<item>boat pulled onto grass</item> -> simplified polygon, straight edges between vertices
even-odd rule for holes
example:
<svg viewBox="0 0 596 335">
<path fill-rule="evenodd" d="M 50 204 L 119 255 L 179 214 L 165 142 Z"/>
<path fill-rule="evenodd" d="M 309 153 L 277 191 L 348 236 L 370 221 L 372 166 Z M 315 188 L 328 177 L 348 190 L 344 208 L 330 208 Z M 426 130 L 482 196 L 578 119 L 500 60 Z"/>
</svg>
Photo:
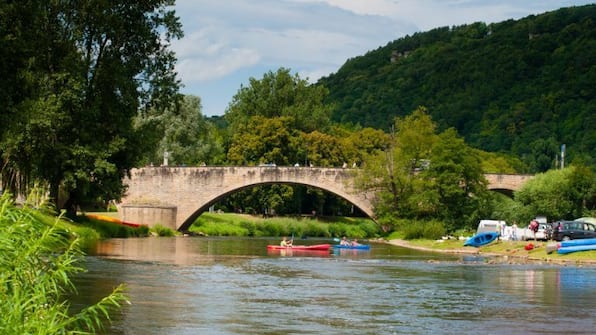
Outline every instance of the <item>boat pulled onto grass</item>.
<svg viewBox="0 0 596 335">
<path fill-rule="evenodd" d="M 475 235 L 469 238 L 464 244 L 464 246 L 466 246 L 479 247 L 490 243 L 494 241 L 499 237 L 499 233 L 497 232 L 483 232 Z"/>
</svg>

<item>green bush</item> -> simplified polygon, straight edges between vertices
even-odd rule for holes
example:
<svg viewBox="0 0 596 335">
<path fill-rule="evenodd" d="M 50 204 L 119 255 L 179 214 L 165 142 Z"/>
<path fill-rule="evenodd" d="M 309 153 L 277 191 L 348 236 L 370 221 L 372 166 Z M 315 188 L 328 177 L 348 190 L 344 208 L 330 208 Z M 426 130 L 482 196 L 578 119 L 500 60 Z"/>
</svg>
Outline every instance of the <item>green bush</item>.
<svg viewBox="0 0 596 335">
<path fill-rule="evenodd" d="M 172 229 L 159 224 L 157 224 L 150 228 L 151 233 L 152 232 L 153 232 L 159 236 L 168 237 L 174 236 L 176 235 L 176 231 L 172 230 Z"/>
<path fill-rule="evenodd" d="M 202 224 L 198 227 L 191 229 L 191 231 L 196 232 L 200 232 L 210 236 L 248 236 L 248 230 L 239 226 L 240 225 L 229 223 L 216 223 L 208 222 Z"/>
<path fill-rule="evenodd" d="M 445 235 L 446 230 L 442 222 L 436 221 L 409 221 L 409 224 L 405 225 L 400 225 L 400 228 L 403 232 L 403 238 L 408 240 L 417 239 L 438 239 Z"/>
<path fill-rule="evenodd" d="M 333 237 L 346 236 L 358 238 L 365 238 L 378 236 L 381 232 L 379 226 L 371 220 L 362 218 L 329 218 L 324 221 L 323 220 L 283 217 L 265 218 L 249 217 L 245 215 L 205 213 L 198 218 L 189 230 L 192 232 L 200 232 L 214 236 L 265 236 L 278 237 L 282 236 L 295 237 L 307 236 L 312 237 Z"/>
<path fill-rule="evenodd" d="M 69 312 L 69 305 L 65 298 L 73 288 L 70 276 L 84 270 L 79 264 L 82 254 L 79 244 L 80 239 L 74 236 L 58 218 L 54 218 L 52 223 L 48 224 L 46 219 L 40 219 L 39 211 L 33 208 L 42 208 L 39 203 L 33 204 L 25 204 L 21 209 L 15 206 L 7 193 L 0 197 L 0 334 L 94 334 L 100 331 L 112 312 L 120 307 L 122 303 L 127 301 L 122 292 L 124 286 L 119 286 L 108 296 L 96 304 L 87 307 L 76 313 Z"/>
<path fill-rule="evenodd" d="M 430 239 L 434 240 L 439 239 L 444 236 L 445 236 L 446 232 L 446 230 L 443 223 L 442 223 L 438 221 L 431 221 L 424 224 L 423 237 L 427 239 Z"/>
</svg>

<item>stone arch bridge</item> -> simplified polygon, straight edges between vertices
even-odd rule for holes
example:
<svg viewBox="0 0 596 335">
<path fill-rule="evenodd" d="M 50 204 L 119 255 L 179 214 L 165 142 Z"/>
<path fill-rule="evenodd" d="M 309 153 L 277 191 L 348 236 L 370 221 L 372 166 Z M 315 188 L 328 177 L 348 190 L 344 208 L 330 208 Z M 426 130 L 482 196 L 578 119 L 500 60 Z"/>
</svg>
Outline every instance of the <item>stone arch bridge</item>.
<svg viewBox="0 0 596 335">
<path fill-rule="evenodd" d="M 221 166 L 217 167 L 147 167 L 131 170 L 131 176 L 123 181 L 129 187 L 118 208 L 124 221 L 135 222 L 151 226 L 157 223 L 182 231 L 186 231 L 198 216 L 219 200 L 242 189 L 261 184 L 272 184 L 276 183 L 299 184 L 315 187 L 332 193 L 348 201 L 372 218 L 374 217 L 372 202 L 373 194 L 359 191 L 354 188 L 355 169 L 300 167 L 259 166 L 255 167 Z M 490 189 L 509 192 L 517 189 L 531 177 L 526 175 L 506 175 L 492 174 L 487 176 Z"/>
</svg>

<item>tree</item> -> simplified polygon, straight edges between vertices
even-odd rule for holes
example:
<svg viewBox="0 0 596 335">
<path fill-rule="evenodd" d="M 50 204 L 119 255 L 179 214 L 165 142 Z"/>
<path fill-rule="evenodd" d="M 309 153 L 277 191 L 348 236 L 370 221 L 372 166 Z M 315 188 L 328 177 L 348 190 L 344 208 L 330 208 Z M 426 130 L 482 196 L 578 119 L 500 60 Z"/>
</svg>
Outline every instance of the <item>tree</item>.
<svg viewBox="0 0 596 335">
<path fill-rule="evenodd" d="M 381 221 L 391 221 L 398 217 L 416 217 L 420 211 L 417 204 L 413 207 L 413 203 L 409 201 L 419 188 L 420 178 L 417 173 L 426 166 L 429 161 L 432 146 L 436 139 L 435 126 L 425 108 L 420 107 L 410 115 L 402 119 L 396 117 L 395 124 L 396 132 L 391 134 L 389 145 L 383 152 L 374 152 L 365 159 L 363 170 L 359 175 L 357 182 L 359 188 L 376 191 L 377 197 L 375 204 L 375 212 L 379 217 Z"/>
<path fill-rule="evenodd" d="M 222 162 L 224 157 L 223 148 L 223 140 L 214 125 L 207 121 L 201 112 L 202 107 L 200 98 L 196 96 L 185 95 L 180 103 L 173 104 L 162 112 L 153 109 L 144 115 L 138 115 L 135 121 L 135 127 L 146 134 L 148 153 L 144 155 L 143 163 L 152 164 L 161 162 L 164 153 L 168 152 L 170 164 L 181 165 L 198 165 L 202 163 L 211 164 Z"/>
<path fill-rule="evenodd" d="M 553 137 L 546 139 L 542 139 L 540 138 L 533 141 L 530 145 L 531 150 L 531 154 L 526 159 L 532 171 L 540 172 L 544 172 L 557 167 L 557 162 L 556 158 L 558 153 L 558 144 Z"/>
<path fill-rule="evenodd" d="M 487 182 L 483 174 L 481 161 L 471 148 L 465 144 L 463 139 L 459 137 L 454 129 L 450 128 L 439 135 L 438 141 L 433 145 L 429 168 L 420 174 L 426 182 L 423 187 L 425 197 L 436 200 L 434 217 L 440 218 L 451 224 L 451 228 L 461 228 L 468 227 L 479 218 L 475 215 L 480 203 L 487 197 Z M 430 198 L 427 193 L 431 194 Z"/>
<path fill-rule="evenodd" d="M 13 115 L 8 121 L 1 140 L 3 166 L 11 167 L 10 171 L 3 168 L 3 175 L 7 172 L 21 176 L 26 180 L 42 180 L 49 184 L 51 197 L 72 215 L 78 206 L 88 200 L 103 199 L 118 199 L 124 190 L 122 180 L 130 168 L 137 164 L 145 148 L 142 142 L 144 135 L 132 127 L 132 119 L 140 112 L 153 108 L 160 110 L 170 105 L 177 95 L 179 85 L 174 69 L 175 56 L 168 48 L 171 40 L 182 36 L 181 26 L 173 11 L 166 8 L 174 2 L 169 0 L 157 0 L 143 1 L 121 0 L 108 2 L 87 1 L 77 2 L 59 2 L 33 1 L 13 7 L 12 15 L 22 19 L 16 23 L 26 27 L 27 34 L 17 34 L 15 38 L 23 45 L 29 58 L 26 65 L 12 69 L 18 75 L 26 75 L 30 84 L 24 91 L 14 92 L 14 96 L 20 97 L 9 112 Z M 59 199 L 59 194 L 64 194 L 65 199 Z"/>
<path fill-rule="evenodd" d="M 583 156 L 588 166 L 596 165 L 596 138 L 593 130 L 596 126 L 596 84 L 596 39 L 596 4 L 569 8 L 488 25 L 478 23 L 453 27 L 442 27 L 397 39 L 363 55 L 350 58 L 337 72 L 319 80 L 317 84 L 326 86 L 330 93 L 326 101 L 336 105 L 332 117 L 333 121 L 390 130 L 395 116 L 404 117 L 421 104 L 432 106 L 431 115 L 441 131 L 453 126 L 469 145 L 486 151 L 510 153 L 522 158 L 524 162 L 531 165 L 530 173 L 541 172 L 551 168 L 559 145 L 566 143 L 570 146 L 567 157 L 569 162 L 575 162 L 576 157 Z M 558 144 L 552 147 L 549 139 L 555 139 Z"/>
<path fill-rule="evenodd" d="M 318 131 L 314 131 L 310 133 L 302 133 L 300 137 L 300 141 L 305 147 L 308 164 L 321 167 L 340 167 L 355 159 L 350 156 L 349 150 L 343 142 L 338 138 L 331 135 L 322 133 Z"/>
<path fill-rule="evenodd" d="M 596 196 L 596 180 L 592 170 L 584 166 L 571 166 L 564 169 L 556 170 L 550 170 L 544 173 L 537 174 L 530 180 L 519 190 L 514 193 L 515 199 L 524 206 L 524 215 L 523 220 L 528 220 L 537 215 L 544 215 L 549 218 L 558 219 L 574 219 L 580 217 L 593 215 Z"/>
<path fill-rule="evenodd" d="M 324 87 L 309 85 L 307 81 L 301 78 L 296 74 L 292 76 L 289 69 L 281 68 L 274 73 L 270 71 L 264 75 L 262 79 L 249 78 L 249 87 L 242 86 L 233 98 L 225 113 L 225 117 L 230 123 L 231 130 L 234 131 L 247 123 L 251 117 L 258 116 L 266 118 L 288 117 L 291 121 L 290 127 L 293 129 L 308 132 L 315 130 L 321 130 L 328 126 L 332 107 L 323 102 L 328 93 Z"/>
<path fill-rule="evenodd" d="M 398 218 L 431 220 L 439 219 L 449 224 L 451 229 L 460 228 L 474 219 L 479 204 L 486 201 L 487 191 L 480 160 L 472 149 L 465 144 L 462 138 L 458 137 L 454 129 L 449 129 L 439 135 L 435 134 L 435 125 L 422 106 L 404 119 L 396 119 L 396 132 L 392 136 L 391 146 L 384 152 L 370 156 L 365 162 L 364 167 L 357 180 L 358 187 L 368 190 L 376 191 L 375 212 L 382 224 L 389 224 Z"/>
<path fill-rule="evenodd" d="M 248 123 L 240 127 L 239 125 L 232 138 L 230 147 L 228 151 L 228 159 L 230 163 L 240 165 L 252 165 L 264 163 L 273 163 L 279 165 L 289 165 L 296 160 L 296 152 L 297 132 L 291 128 L 292 119 L 289 117 L 283 117 L 267 118 L 260 116 L 253 116 L 248 119 Z"/>
</svg>

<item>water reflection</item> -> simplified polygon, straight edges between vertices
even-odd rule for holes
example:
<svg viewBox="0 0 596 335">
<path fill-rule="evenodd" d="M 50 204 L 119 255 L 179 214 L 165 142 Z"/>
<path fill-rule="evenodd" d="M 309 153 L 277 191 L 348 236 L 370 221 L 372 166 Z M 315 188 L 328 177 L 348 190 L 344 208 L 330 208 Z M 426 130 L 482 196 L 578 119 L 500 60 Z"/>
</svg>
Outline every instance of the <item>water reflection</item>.
<svg viewBox="0 0 596 335">
<path fill-rule="evenodd" d="M 273 242 L 267 239 L 183 238 L 146 239 L 110 240 L 98 248 L 99 257 L 88 257 L 89 272 L 77 279 L 81 302 L 94 301 L 121 282 L 127 284 L 132 302 L 114 324 L 110 334 L 419 334 L 549 334 L 558 333 L 591 334 L 595 326 L 593 294 L 596 288 L 596 268 L 493 264 L 467 260 L 460 256 L 421 253 L 384 244 L 374 244 L 369 252 L 330 252 L 319 255 L 267 253 L 265 246 Z"/>
</svg>

